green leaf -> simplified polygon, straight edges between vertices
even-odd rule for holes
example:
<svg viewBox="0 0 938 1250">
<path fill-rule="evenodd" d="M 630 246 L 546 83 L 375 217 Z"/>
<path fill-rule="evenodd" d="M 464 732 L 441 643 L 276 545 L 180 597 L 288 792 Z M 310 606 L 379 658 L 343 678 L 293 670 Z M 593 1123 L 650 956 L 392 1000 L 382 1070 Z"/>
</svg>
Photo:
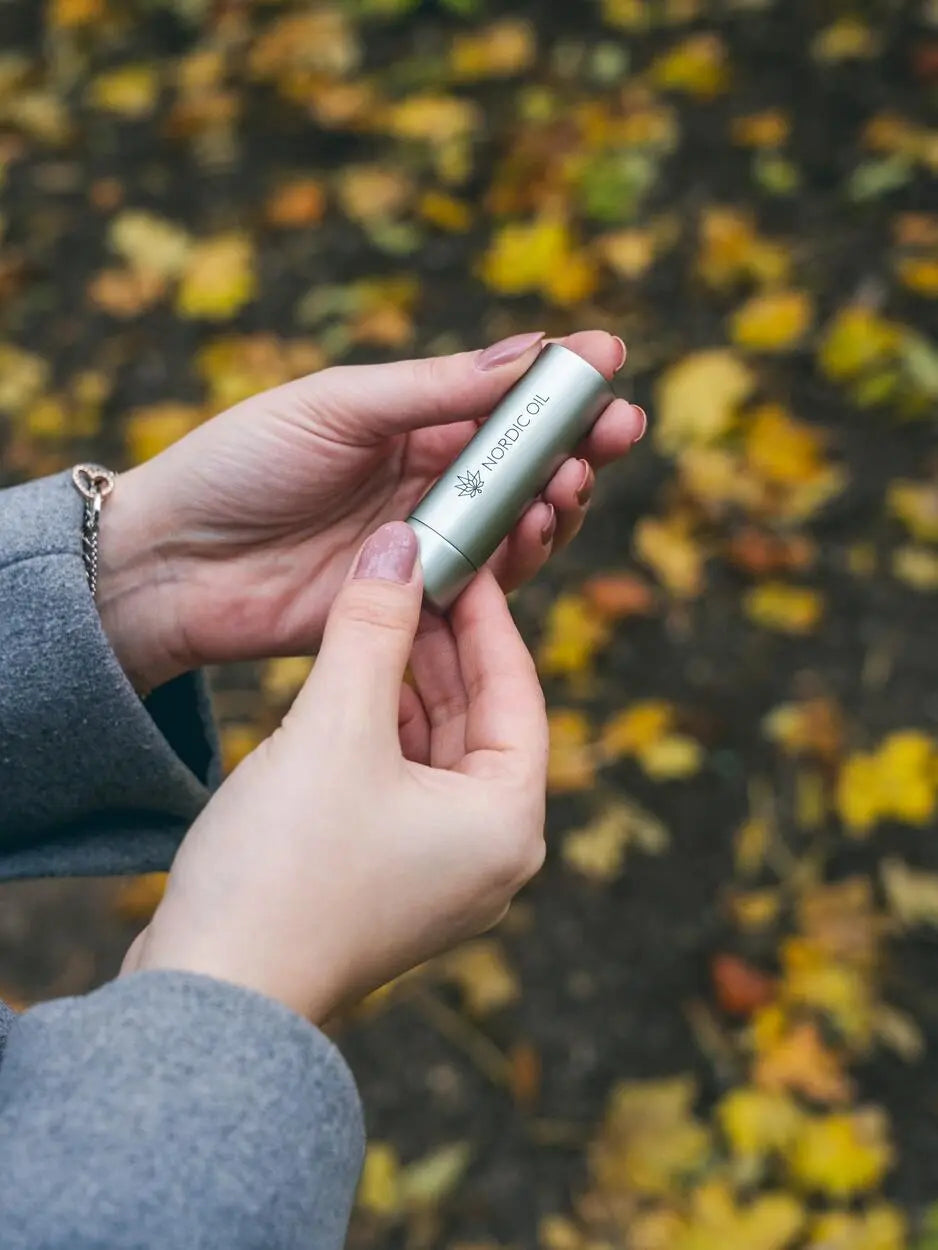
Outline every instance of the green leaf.
<svg viewBox="0 0 938 1250">
<path fill-rule="evenodd" d="M 880 197 L 907 184 L 911 179 L 913 172 L 913 165 L 905 156 L 895 155 L 890 157 L 863 162 L 854 169 L 847 183 L 846 191 L 849 199 L 854 202 L 862 202 Z"/>
<path fill-rule="evenodd" d="M 645 196 L 657 179 L 659 168 L 658 156 L 643 152 L 629 151 L 602 154 L 590 161 L 582 172 L 578 189 L 581 206 L 587 216 L 604 223 L 619 223 L 631 221 L 635 218 Z"/>
<path fill-rule="evenodd" d="M 767 152 L 759 152 L 754 156 L 752 169 L 753 179 L 763 190 L 772 195 L 787 196 L 798 190 L 801 184 L 801 175 L 797 166 L 787 158 L 777 153 Z"/>
</svg>

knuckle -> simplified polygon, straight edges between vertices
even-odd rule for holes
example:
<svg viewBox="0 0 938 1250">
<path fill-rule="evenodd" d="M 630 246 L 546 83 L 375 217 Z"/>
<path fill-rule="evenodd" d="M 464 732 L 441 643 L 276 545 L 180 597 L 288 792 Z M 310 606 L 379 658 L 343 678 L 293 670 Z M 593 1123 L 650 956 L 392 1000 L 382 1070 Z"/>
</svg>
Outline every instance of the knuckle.
<svg viewBox="0 0 938 1250">
<path fill-rule="evenodd" d="M 401 587 L 392 582 L 376 582 L 366 588 L 351 583 L 344 591 L 340 608 L 341 619 L 353 625 L 394 634 L 404 631 L 409 625 L 410 617 L 409 602 Z"/>
</svg>

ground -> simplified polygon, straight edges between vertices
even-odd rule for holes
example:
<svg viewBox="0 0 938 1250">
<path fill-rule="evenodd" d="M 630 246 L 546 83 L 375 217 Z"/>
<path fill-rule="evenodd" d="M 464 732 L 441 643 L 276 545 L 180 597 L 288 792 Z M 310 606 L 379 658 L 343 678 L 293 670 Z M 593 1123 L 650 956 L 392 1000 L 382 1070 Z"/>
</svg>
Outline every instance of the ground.
<svg viewBox="0 0 938 1250">
<path fill-rule="evenodd" d="M 95 457 L 116 467 L 150 455 L 241 396 L 322 365 L 476 346 L 520 329 L 610 328 L 630 345 L 621 389 L 650 412 L 650 434 L 629 459 L 602 478 L 585 532 L 513 605 L 539 660 L 552 718 L 548 864 L 494 935 L 380 993 L 333 1027 L 362 1087 L 371 1141 L 352 1246 L 542 1247 L 546 1250 L 705 1250 L 725 1246 L 933 1250 L 938 1234 L 938 847 L 938 702 L 934 300 L 938 290 L 938 217 L 931 209 L 938 139 L 925 120 L 937 94 L 938 10 L 932 2 L 812 4 L 765 0 L 610 0 L 573 4 L 382 0 L 316 4 L 21 2 L 0 8 L 0 452 L 10 482 Z M 148 880 L 7 885 L 0 896 L 0 984 L 20 1003 L 90 988 L 112 975 L 163 884 Z M 232 764 L 273 727 L 306 672 L 306 661 L 279 661 L 214 675 L 227 759 Z"/>
</svg>

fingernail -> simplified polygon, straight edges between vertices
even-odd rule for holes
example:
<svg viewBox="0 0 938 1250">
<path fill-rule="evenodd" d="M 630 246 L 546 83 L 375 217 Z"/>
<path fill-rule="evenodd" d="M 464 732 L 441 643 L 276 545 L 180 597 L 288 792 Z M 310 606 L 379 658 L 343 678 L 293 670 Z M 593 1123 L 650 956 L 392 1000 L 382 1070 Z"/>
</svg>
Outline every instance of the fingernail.
<svg viewBox="0 0 938 1250">
<path fill-rule="evenodd" d="M 491 370 L 516 360 L 538 343 L 544 338 L 543 330 L 512 335 L 491 345 L 482 351 L 477 360 L 477 368 L 484 371 Z"/>
<path fill-rule="evenodd" d="M 589 500 L 593 491 L 595 480 L 595 476 L 592 468 L 587 461 L 581 460 L 582 470 L 579 484 L 575 493 L 578 504 L 585 505 Z"/>
<path fill-rule="evenodd" d="M 418 548 L 416 534 L 405 522 L 391 522 L 382 526 L 369 537 L 361 548 L 353 574 L 353 578 L 371 578 L 391 581 L 405 584 L 410 581 L 415 566 Z"/>
<path fill-rule="evenodd" d="M 613 337 L 618 346 L 620 354 L 618 362 L 614 367 L 614 372 L 621 370 L 625 363 L 627 358 L 627 348 L 625 343 L 621 337 L 613 335 Z"/>
<path fill-rule="evenodd" d="M 633 404 L 632 407 L 634 412 L 638 414 L 640 422 L 637 434 L 634 437 L 633 442 L 637 442 L 641 440 L 646 432 L 648 424 L 648 420 L 647 415 L 641 407 Z"/>
<path fill-rule="evenodd" d="M 550 511 L 550 515 L 549 519 L 542 528 L 541 533 L 541 540 L 544 546 L 548 546 L 551 542 L 555 534 L 557 523 L 557 518 L 556 511 L 553 505 L 548 504 Z"/>
</svg>

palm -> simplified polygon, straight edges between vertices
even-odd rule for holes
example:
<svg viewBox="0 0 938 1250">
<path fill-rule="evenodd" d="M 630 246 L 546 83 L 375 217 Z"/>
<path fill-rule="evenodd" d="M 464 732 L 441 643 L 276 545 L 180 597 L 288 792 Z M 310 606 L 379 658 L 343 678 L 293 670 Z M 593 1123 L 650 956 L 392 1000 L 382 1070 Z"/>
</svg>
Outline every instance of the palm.
<svg viewBox="0 0 938 1250">
<path fill-rule="evenodd" d="M 263 654 L 289 654 L 316 649 L 328 609 L 362 539 L 383 521 L 404 517 L 476 429 L 471 421 L 429 428 L 384 439 L 338 440 L 314 420 L 285 420 L 282 413 L 259 414 L 255 408 L 250 415 L 237 408 L 193 435 L 201 445 L 188 449 L 187 466 L 173 484 L 181 504 L 183 558 L 199 574 L 186 582 L 190 601 L 184 605 L 187 644 L 194 654 L 217 662 Z"/>
</svg>

